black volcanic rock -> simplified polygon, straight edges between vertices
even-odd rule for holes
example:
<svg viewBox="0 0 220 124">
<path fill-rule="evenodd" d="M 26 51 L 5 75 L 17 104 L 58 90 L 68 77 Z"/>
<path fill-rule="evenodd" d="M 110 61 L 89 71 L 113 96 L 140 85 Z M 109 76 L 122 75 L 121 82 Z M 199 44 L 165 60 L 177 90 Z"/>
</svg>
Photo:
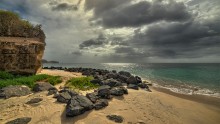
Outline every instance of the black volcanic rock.
<svg viewBox="0 0 220 124">
<path fill-rule="evenodd" d="M 9 86 L 5 87 L 1 89 L 0 90 L 0 98 L 4 98 L 6 99 L 12 97 L 17 97 L 24 96 L 28 95 L 32 93 L 29 87 L 25 86 Z"/>
<path fill-rule="evenodd" d="M 93 104 L 89 99 L 84 96 L 80 95 L 75 95 L 77 96 L 73 96 L 69 101 L 67 104 L 66 109 L 66 116 L 69 117 L 73 117 L 84 113 L 85 112 L 90 110 L 93 109 Z"/>
</svg>

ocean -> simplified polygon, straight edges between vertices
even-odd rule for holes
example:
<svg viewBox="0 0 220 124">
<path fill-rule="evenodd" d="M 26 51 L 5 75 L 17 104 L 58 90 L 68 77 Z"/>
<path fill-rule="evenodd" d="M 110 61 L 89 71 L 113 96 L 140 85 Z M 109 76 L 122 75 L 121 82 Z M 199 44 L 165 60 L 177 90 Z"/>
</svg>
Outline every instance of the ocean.
<svg viewBox="0 0 220 124">
<path fill-rule="evenodd" d="M 218 64 L 201 64 L 195 63 L 191 64 L 187 63 L 152 63 L 73 63 L 69 64 L 65 63 L 46 63 L 42 65 L 45 67 L 52 67 L 50 66 L 59 67 L 74 67 L 91 68 L 102 69 L 122 71 L 127 71 L 135 75 L 141 76 L 143 80 L 147 80 L 152 83 L 153 83 L 153 86 L 168 89 L 174 92 L 184 94 L 191 95 L 193 94 L 206 95 L 220 98 L 220 63 Z"/>
</svg>

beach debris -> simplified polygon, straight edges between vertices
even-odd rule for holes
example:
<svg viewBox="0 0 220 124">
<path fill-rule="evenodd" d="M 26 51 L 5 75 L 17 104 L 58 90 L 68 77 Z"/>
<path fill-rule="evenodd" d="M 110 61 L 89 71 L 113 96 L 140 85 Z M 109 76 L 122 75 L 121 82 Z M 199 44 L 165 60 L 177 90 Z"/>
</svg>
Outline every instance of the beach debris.
<svg viewBox="0 0 220 124">
<path fill-rule="evenodd" d="M 18 118 L 14 120 L 8 122 L 5 124 L 28 124 L 31 120 L 31 118 L 29 117 L 21 117 L 23 118 Z"/>
<path fill-rule="evenodd" d="M 93 104 L 87 97 L 80 95 L 75 95 L 77 96 L 73 96 L 68 102 L 66 108 L 66 116 L 69 117 L 73 117 L 84 113 L 85 112 L 90 110 L 93 109 Z"/>
<path fill-rule="evenodd" d="M 137 85 L 133 84 L 129 84 L 127 87 L 128 89 L 132 89 L 137 90 L 139 89 Z"/>
<path fill-rule="evenodd" d="M 108 106 L 108 100 L 104 99 L 101 99 L 97 101 L 94 105 L 95 110 L 98 110 L 103 108 L 107 106 Z"/>
<path fill-rule="evenodd" d="M 22 85 L 21 86 L 15 85 L 17 86 L 8 86 L 1 89 L 0 90 L 0 98 L 4 98 L 7 99 L 11 97 L 17 97 L 24 96 L 28 95 L 32 93 L 30 88 L 26 86 Z"/>
<path fill-rule="evenodd" d="M 122 116 L 118 115 L 107 115 L 106 117 L 110 120 L 115 122 L 118 123 L 122 123 L 124 119 L 123 118 Z"/>
<path fill-rule="evenodd" d="M 54 88 L 54 86 L 47 82 L 39 82 L 35 84 L 33 88 L 33 91 L 38 92 L 44 91 L 48 91 L 49 89 Z"/>
<path fill-rule="evenodd" d="M 33 104 L 41 102 L 43 99 L 44 98 L 34 98 L 29 101 L 25 103 L 27 104 Z"/>
</svg>

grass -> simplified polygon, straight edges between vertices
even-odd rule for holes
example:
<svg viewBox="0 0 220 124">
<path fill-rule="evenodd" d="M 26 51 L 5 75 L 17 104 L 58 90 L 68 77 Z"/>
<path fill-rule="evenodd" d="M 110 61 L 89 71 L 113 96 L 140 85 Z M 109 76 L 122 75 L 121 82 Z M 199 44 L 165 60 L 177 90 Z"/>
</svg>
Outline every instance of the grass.
<svg viewBox="0 0 220 124">
<path fill-rule="evenodd" d="M 57 76 L 52 76 L 44 74 L 28 76 L 21 76 L 17 77 L 9 73 L 5 72 L 0 72 L 0 88 L 1 88 L 11 85 L 25 85 L 31 88 L 33 88 L 33 87 L 35 83 L 35 82 L 39 81 L 43 81 L 51 83 L 53 85 L 55 85 L 62 82 L 61 77 Z"/>
<path fill-rule="evenodd" d="M 80 77 L 76 78 L 73 78 L 67 81 L 66 86 L 72 88 L 72 89 L 87 90 L 93 89 L 98 87 L 98 85 L 96 85 L 90 82 L 93 78 L 94 77 Z"/>
</svg>

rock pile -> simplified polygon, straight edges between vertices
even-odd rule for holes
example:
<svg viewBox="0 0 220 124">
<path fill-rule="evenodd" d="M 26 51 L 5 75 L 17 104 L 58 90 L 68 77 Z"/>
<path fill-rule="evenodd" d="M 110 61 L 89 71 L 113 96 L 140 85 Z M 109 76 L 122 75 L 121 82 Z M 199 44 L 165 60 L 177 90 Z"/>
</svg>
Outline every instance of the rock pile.
<svg viewBox="0 0 220 124">
<path fill-rule="evenodd" d="M 53 98 L 56 98 L 58 102 L 67 104 L 66 109 L 66 116 L 69 117 L 73 117 L 81 114 L 92 109 L 98 110 L 108 106 L 108 99 L 112 99 L 115 96 L 123 96 L 124 94 L 128 94 L 128 92 L 127 88 L 138 90 L 141 88 L 146 89 L 144 90 L 150 91 L 148 85 L 145 83 L 143 83 L 141 78 L 137 76 L 133 76 L 131 73 L 124 71 L 117 72 L 116 70 L 111 71 L 99 69 L 83 68 L 73 68 L 51 67 L 46 67 L 46 69 L 54 69 L 63 70 L 71 72 L 81 72 L 83 75 L 88 76 L 92 76 L 95 78 L 89 82 L 92 82 L 90 83 L 98 84 L 100 87 L 92 93 L 89 93 L 84 96 L 80 95 L 73 91 L 69 89 L 64 89 L 60 91 L 59 90 L 59 94 L 55 94 Z M 109 116 L 109 118 L 113 118 L 111 117 Z"/>
</svg>

